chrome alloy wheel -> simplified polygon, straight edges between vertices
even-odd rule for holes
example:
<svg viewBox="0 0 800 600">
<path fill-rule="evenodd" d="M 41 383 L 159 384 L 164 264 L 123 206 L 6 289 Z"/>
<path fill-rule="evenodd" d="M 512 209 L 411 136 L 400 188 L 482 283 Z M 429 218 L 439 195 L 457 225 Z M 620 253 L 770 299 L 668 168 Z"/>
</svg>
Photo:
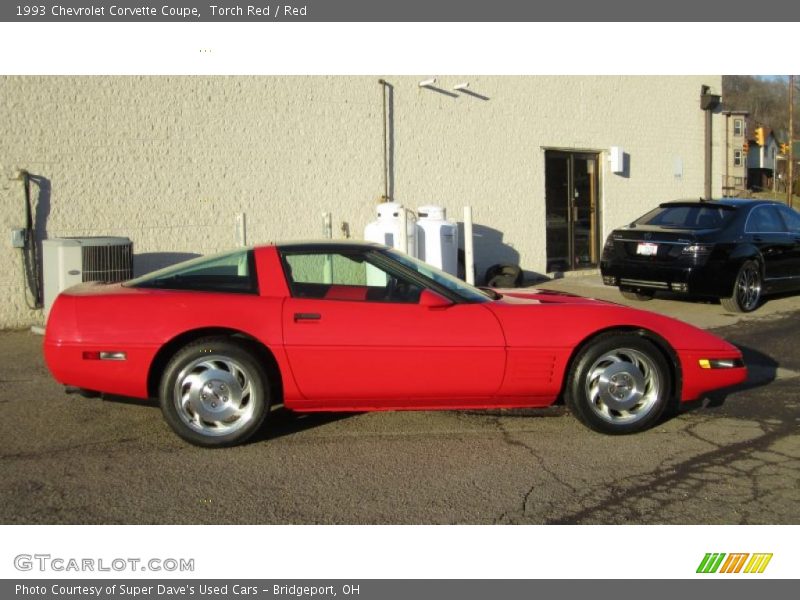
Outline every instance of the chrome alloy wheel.
<svg viewBox="0 0 800 600">
<path fill-rule="evenodd" d="M 658 369 L 651 358 L 641 351 L 630 348 L 619 348 L 604 354 L 594 361 L 588 372 L 585 383 L 585 388 L 590 408 L 598 417 L 611 424 L 623 424 L 636 422 L 646 417 L 658 402 L 663 383 Z"/>
<path fill-rule="evenodd" d="M 736 284 L 736 295 L 737 301 L 742 310 L 748 312 L 756 308 L 760 300 L 761 294 L 761 279 L 758 267 L 753 264 L 748 264 L 743 267 L 739 274 Z"/>
<path fill-rule="evenodd" d="M 173 400 L 179 418 L 193 430 L 207 436 L 220 436 L 230 434 L 244 428 L 253 418 L 257 401 L 255 388 L 250 384 L 253 377 L 245 366 L 236 360 L 223 355 L 206 355 L 192 361 L 181 370 L 176 379 L 173 392 Z"/>
</svg>

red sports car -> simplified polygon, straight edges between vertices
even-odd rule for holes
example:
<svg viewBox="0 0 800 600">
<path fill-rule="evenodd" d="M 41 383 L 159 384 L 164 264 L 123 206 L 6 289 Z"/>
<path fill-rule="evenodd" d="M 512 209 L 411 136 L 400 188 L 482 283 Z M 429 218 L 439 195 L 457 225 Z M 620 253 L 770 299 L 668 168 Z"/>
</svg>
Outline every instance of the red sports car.
<svg viewBox="0 0 800 600">
<path fill-rule="evenodd" d="M 63 292 L 52 307 L 46 329 L 44 348 L 47 363 L 57 381 L 73 388 L 141 398 L 158 396 L 166 422 L 184 439 L 200 446 L 227 446 L 243 442 L 261 426 L 275 402 L 295 411 L 345 411 L 522 407 L 545 407 L 562 398 L 585 425 L 608 434 L 639 432 L 657 422 L 668 409 L 710 391 L 742 382 L 747 377 L 741 354 L 734 346 L 700 329 L 660 315 L 572 295 L 533 290 L 500 293 L 478 289 L 411 257 L 375 243 L 317 242 L 268 245 L 195 259 L 121 284 L 83 284 Z"/>
</svg>

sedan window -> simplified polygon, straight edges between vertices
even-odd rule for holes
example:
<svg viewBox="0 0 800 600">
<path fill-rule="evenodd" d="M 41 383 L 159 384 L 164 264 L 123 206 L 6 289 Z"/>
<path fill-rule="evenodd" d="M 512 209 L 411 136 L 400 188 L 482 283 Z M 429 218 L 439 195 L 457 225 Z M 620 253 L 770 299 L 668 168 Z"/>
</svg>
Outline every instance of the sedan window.
<svg viewBox="0 0 800 600">
<path fill-rule="evenodd" d="M 774 206 L 758 206 L 753 209 L 748 217 L 745 230 L 746 233 L 785 233 L 787 229 Z"/>
<path fill-rule="evenodd" d="M 779 209 L 781 215 L 789 231 L 795 234 L 800 232 L 800 213 L 786 206 L 780 206 Z"/>
<path fill-rule="evenodd" d="M 723 227 L 735 215 L 735 208 L 721 205 L 675 204 L 673 205 L 663 205 L 652 211 L 635 221 L 634 225 L 647 225 L 681 229 L 717 229 Z"/>
</svg>

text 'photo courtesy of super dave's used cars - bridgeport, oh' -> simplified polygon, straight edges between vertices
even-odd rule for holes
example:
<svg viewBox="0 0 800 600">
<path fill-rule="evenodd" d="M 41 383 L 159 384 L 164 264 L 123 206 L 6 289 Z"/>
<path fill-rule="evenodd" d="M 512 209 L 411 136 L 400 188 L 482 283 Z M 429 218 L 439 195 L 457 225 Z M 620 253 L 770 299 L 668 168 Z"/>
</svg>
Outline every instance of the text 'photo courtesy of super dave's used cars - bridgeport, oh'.
<svg viewBox="0 0 800 600">
<path fill-rule="evenodd" d="M 177 434 L 192 444 L 211 447 L 241 444 L 260 428 L 276 403 L 292 411 L 354 411 L 546 407 L 562 399 L 585 426 L 607 434 L 634 433 L 652 426 L 683 402 L 694 400 L 711 391 L 743 382 L 747 373 L 739 349 L 720 338 L 675 319 L 603 301 L 533 289 L 498 292 L 474 287 L 408 255 L 378 244 L 354 242 L 299 242 L 260 246 L 196 259 L 119 284 L 84 283 L 60 293 L 50 312 L 44 340 L 45 361 L 55 378 L 68 387 L 144 399 L 158 396 L 165 419 Z"/>
<path fill-rule="evenodd" d="M 601 271 L 605 285 L 617 286 L 626 298 L 634 300 L 649 300 L 659 291 L 718 298 L 725 309 L 732 312 L 750 312 L 758 308 L 766 294 L 800 291 L 800 213 L 780 202 L 743 199 L 723 199 L 715 201 L 670 202 L 662 204 L 627 226 L 615 230 L 608 236 L 601 259 Z"/>
</svg>

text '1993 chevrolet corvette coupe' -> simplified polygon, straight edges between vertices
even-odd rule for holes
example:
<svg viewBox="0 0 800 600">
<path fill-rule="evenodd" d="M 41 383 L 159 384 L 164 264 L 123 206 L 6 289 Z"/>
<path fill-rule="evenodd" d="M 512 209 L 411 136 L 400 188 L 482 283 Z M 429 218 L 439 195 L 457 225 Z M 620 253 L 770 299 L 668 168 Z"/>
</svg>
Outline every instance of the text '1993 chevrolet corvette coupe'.
<svg viewBox="0 0 800 600">
<path fill-rule="evenodd" d="M 46 329 L 44 348 L 47 363 L 56 380 L 73 388 L 140 398 L 158 397 L 166 422 L 184 439 L 200 446 L 228 446 L 243 442 L 260 427 L 276 402 L 293 411 L 344 411 L 546 407 L 563 398 L 578 419 L 593 430 L 613 434 L 633 433 L 654 425 L 668 410 L 713 390 L 743 382 L 747 373 L 739 349 L 711 334 L 674 319 L 597 300 L 538 290 L 517 290 L 502 294 L 477 288 L 406 255 L 380 245 L 350 242 L 301 242 L 262 246 L 196 259 L 120 284 L 82 284 L 61 293 L 52 307 Z"/>
</svg>

